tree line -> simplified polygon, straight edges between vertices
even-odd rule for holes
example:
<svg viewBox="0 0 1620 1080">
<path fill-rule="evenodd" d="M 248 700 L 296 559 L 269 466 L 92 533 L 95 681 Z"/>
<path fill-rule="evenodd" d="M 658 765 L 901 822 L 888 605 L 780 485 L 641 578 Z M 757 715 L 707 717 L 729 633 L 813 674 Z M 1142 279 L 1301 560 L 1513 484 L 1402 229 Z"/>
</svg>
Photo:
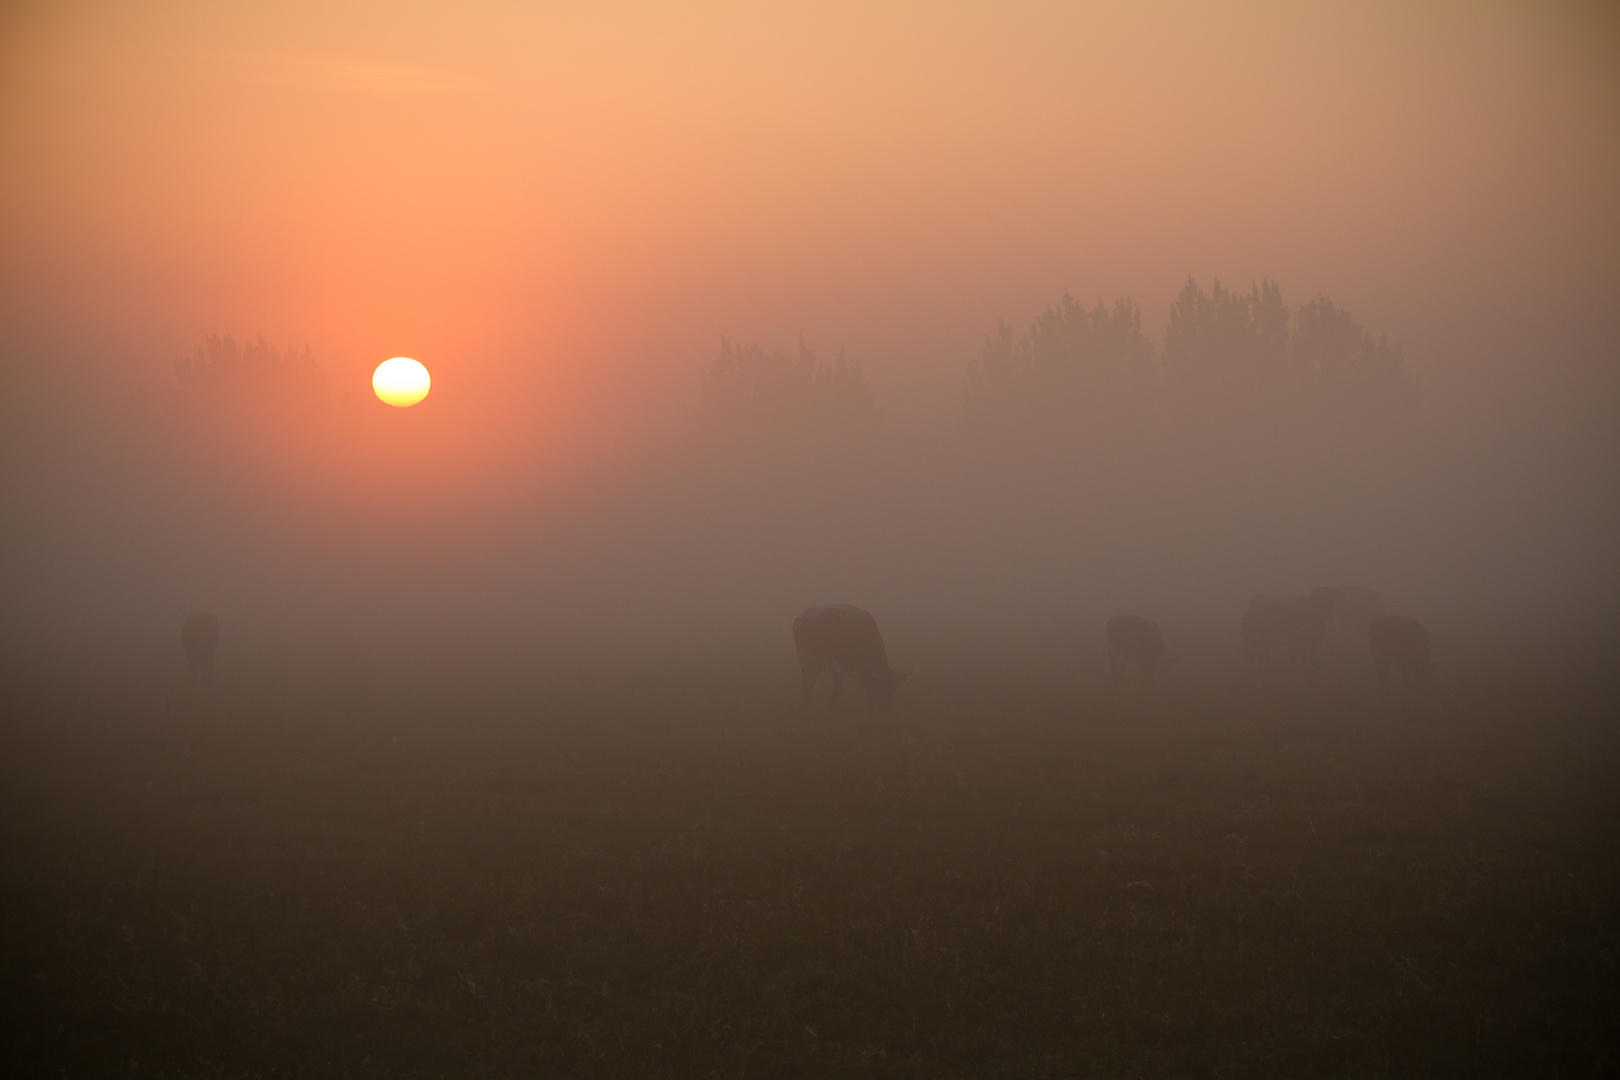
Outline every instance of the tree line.
<svg viewBox="0 0 1620 1080">
<path fill-rule="evenodd" d="M 1171 305 L 1160 347 L 1144 332 L 1141 307 L 1129 297 L 1088 307 L 1067 293 L 1020 331 L 1001 321 L 962 376 L 961 413 L 974 431 L 991 432 L 1132 429 L 1169 411 L 1179 423 L 1203 414 L 1243 417 L 1281 411 L 1323 419 L 1368 420 L 1414 402 L 1417 390 L 1400 347 L 1370 333 L 1325 295 L 1289 308 L 1275 282 L 1265 279 L 1245 292 L 1225 288 L 1217 278 L 1208 292 L 1190 276 Z M 860 365 L 849 361 L 842 350 L 831 363 L 818 357 L 801 336 L 795 353 L 721 340 L 718 353 L 700 378 L 696 417 L 704 430 L 771 439 L 802 435 L 853 434 L 872 428 L 879 414 L 876 394 Z M 214 415 L 248 412 L 285 418 L 304 415 L 326 400 L 326 387 L 310 348 L 279 350 L 260 338 L 239 344 L 231 337 L 210 336 L 195 355 L 175 362 L 175 384 L 179 401 Z"/>
<path fill-rule="evenodd" d="M 1323 295 L 1290 309 L 1274 281 L 1264 280 L 1244 292 L 1229 290 L 1216 279 L 1208 292 L 1190 277 L 1172 304 L 1160 348 L 1144 333 L 1140 306 L 1128 297 L 1088 308 L 1067 293 L 1020 331 L 1002 321 L 964 373 L 961 406 L 964 417 L 981 430 L 999 426 L 1132 425 L 1165 408 L 1246 412 L 1281 408 L 1358 419 L 1398 409 L 1415 399 L 1416 390 L 1400 347 L 1365 330 L 1351 314 Z M 755 345 L 743 349 L 723 339 L 719 353 L 701 380 L 701 416 L 713 424 L 768 430 L 862 428 L 876 416 L 875 396 L 859 364 L 849 364 L 841 352 L 835 364 L 820 363 L 801 338 L 797 360 Z"/>
</svg>

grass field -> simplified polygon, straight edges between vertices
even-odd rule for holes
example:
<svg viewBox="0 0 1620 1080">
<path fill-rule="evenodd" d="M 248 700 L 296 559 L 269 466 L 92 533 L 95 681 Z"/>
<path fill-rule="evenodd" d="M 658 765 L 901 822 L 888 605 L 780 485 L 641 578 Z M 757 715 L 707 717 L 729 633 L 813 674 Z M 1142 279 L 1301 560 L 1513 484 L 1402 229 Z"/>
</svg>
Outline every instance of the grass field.
<svg viewBox="0 0 1620 1080">
<path fill-rule="evenodd" d="M 579 675 L 507 690 L 483 680 L 419 677 L 406 684 L 225 685 L 200 694 L 179 683 L 8 685 L 3 738 L 3 918 L 8 1055 L 40 1076 L 1220 1076 L 1615 1075 L 1620 1069 L 1620 730 L 1608 692 L 1520 684 L 1384 689 L 1367 682 L 1182 680 L 1150 689 L 989 679 L 906 686 L 893 712 L 801 708 L 789 680 L 651 676 L 636 685 Z"/>
</svg>

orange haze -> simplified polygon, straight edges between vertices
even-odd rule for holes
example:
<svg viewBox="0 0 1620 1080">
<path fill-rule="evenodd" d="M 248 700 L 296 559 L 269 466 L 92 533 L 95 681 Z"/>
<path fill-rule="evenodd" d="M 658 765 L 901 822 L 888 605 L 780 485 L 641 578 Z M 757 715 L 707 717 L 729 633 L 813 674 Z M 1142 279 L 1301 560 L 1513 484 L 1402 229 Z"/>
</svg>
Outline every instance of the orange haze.
<svg viewBox="0 0 1620 1080">
<path fill-rule="evenodd" d="M 1557 512 L 1589 502 L 1614 473 L 1613 412 L 1620 262 L 1620 37 L 1613 14 L 1580 4 L 657 4 L 11 4 L 0 18 L 0 323 L 8 365 L 80 389 L 6 407 L 11 421 L 50 440 L 98 395 L 108 413 L 162 397 L 175 365 L 213 334 L 311 350 L 334 400 L 354 409 L 326 441 L 288 442 L 298 469 L 277 479 L 312 505 L 378 499 L 377 512 L 438 523 L 527 499 L 543 519 L 545 491 L 594 489 L 687 415 L 721 339 L 791 348 L 801 333 L 827 359 L 843 347 L 868 375 L 893 430 L 949 429 L 965 370 L 1001 318 L 1020 328 L 1061 295 L 1136 299 L 1155 342 L 1182 283 L 1277 281 L 1292 304 L 1326 293 L 1372 331 L 1400 342 L 1431 403 L 1529 433 L 1584 432 L 1545 465 L 1567 485 Z M 433 371 L 434 392 L 419 408 L 384 414 L 368 391 L 371 369 L 395 354 L 418 357 Z M 8 500 L 56 499 L 50 455 L 21 435 L 7 436 Z M 12 531 L 7 562 L 61 547 Z M 1580 550 L 1601 551 L 1613 515 L 1606 508 Z M 203 599 L 202 571 L 174 570 L 174 579 Z"/>
</svg>

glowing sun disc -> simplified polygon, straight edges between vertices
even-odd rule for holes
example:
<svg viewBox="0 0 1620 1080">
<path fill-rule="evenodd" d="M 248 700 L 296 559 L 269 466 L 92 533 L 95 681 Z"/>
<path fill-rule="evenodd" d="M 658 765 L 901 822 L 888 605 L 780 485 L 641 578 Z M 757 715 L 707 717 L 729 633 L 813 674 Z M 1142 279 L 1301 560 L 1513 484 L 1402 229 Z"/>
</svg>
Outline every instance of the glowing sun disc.
<svg viewBox="0 0 1620 1080">
<path fill-rule="evenodd" d="M 380 400 L 395 407 L 407 407 L 422 401 L 429 392 L 431 381 L 427 369 L 416 360 L 405 357 L 394 357 L 376 367 L 372 380 L 375 393 Z"/>
</svg>

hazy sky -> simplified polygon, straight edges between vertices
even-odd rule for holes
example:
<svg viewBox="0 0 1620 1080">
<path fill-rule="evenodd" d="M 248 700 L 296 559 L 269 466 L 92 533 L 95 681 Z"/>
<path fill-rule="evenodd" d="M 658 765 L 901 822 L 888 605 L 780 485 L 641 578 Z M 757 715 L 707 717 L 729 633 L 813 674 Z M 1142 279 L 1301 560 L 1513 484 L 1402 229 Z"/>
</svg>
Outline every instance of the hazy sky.
<svg viewBox="0 0 1620 1080">
<path fill-rule="evenodd" d="M 1588 319 L 1611 303 L 1620 270 L 1620 43 L 1616 20 L 1595 6 L 1458 4 L 682 5 L 67 4 L 9 5 L 3 26 L 4 70 L 0 220 L 5 320 L 15 341 L 67 331 L 122 342 L 134 364 L 164 365 L 211 333 L 263 334 L 280 343 L 310 342 L 335 382 L 360 388 L 377 360 L 402 352 L 427 361 L 443 393 L 491 394 L 521 373 L 559 401 L 590 392 L 666 394 L 711 357 L 719 337 L 848 346 L 882 385 L 952 378 L 1000 316 L 1021 323 L 1061 293 L 1136 297 L 1156 338 L 1169 300 L 1188 274 L 1240 284 L 1269 275 L 1296 301 L 1326 290 L 1371 328 L 1400 339 L 1419 363 L 1444 363 L 1535 311 Z"/>
<path fill-rule="evenodd" d="M 859 601 L 942 636 L 995 608 L 1012 628 L 1045 611 L 1095 621 L 1109 604 L 1168 613 L 1201 602 L 1216 627 L 1252 592 L 1363 582 L 1411 612 L 1606 608 L 1615 592 L 1620 373 L 1620 18 L 1593 4 L 433 5 L 7 4 L 0 22 L 0 345 L 12 389 L 0 404 L 9 632 L 26 641 L 47 612 L 66 628 L 122 622 L 166 643 L 184 611 L 211 606 L 233 626 L 307 627 L 358 611 L 394 630 L 447 626 L 443 612 L 505 609 L 519 626 L 569 632 L 562 596 L 617 635 L 660 594 L 672 620 L 700 608 L 773 642 L 798 604 Z M 1326 292 L 1370 331 L 1400 342 L 1425 391 L 1418 429 L 1380 447 L 1375 430 L 1317 446 L 1315 464 L 1243 456 L 1244 434 L 1161 427 L 1147 456 L 1126 440 L 1110 452 L 1111 497 L 1076 484 L 1067 459 L 1022 486 L 964 476 L 942 437 L 958 414 L 964 370 L 1001 318 L 1021 327 L 1067 289 L 1080 299 L 1134 297 L 1155 341 L 1187 276 L 1239 287 L 1271 277 L 1292 305 Z M 891 457 L 709 491 L 702 470 L 647 451 L 692 405 L 721 338 L 792 349 L 801 333 L 826 358 L 843 346 L 873 382 Z M 332 437 L 238 433 L 260 464 L 232 464 L 169 424 L 172 365 L 212 334 L 261 335 L 282 346 L 310 345 L 348 419 Z M 427 364 L 435 386 L 425 404 L 398 414 L 369 398 L 374 365 L 403 353 Z M 595 505 L 549 501 L 553 481 Z"/>
</svg>

